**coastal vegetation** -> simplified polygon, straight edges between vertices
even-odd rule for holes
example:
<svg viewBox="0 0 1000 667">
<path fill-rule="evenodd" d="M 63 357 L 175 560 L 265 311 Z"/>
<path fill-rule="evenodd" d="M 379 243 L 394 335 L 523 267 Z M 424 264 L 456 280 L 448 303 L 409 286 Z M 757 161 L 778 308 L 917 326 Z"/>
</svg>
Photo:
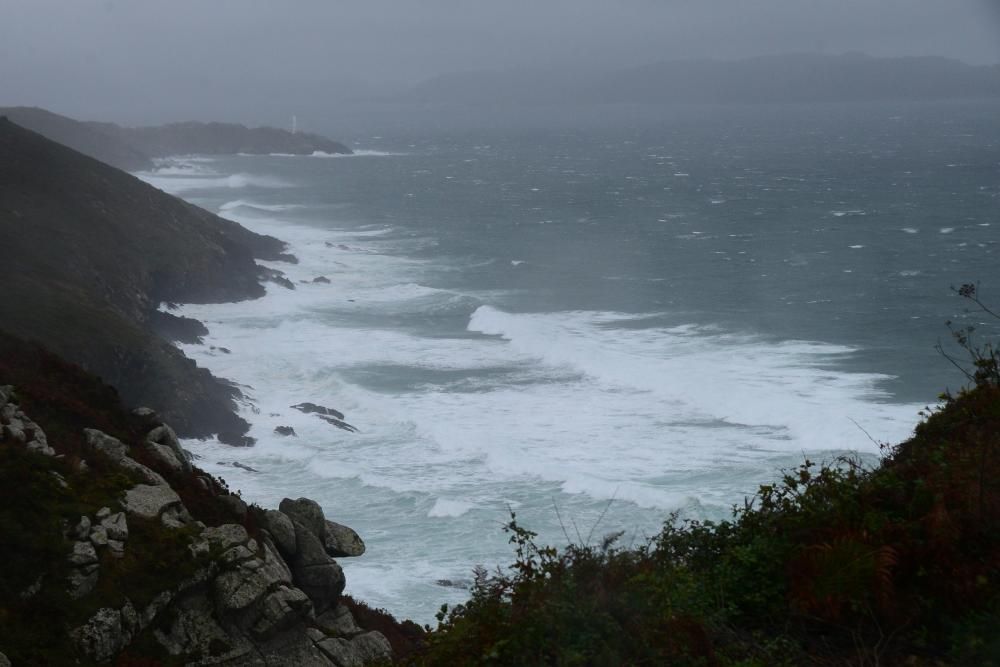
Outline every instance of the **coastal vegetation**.
<svg viewBox="0 0 1000 667">
<path fill-rule="evenodd" d="M 519 523 L 513 511 L 506 527 L 516 558 L 509 570 L 478 570 L 469 602 L 440 611 L 438 628 L 428 635 L 426 649 L 409 662 L 415 665 L 495 664 L 500 665 L 995 665 L 1000 664 L 1000 459 L 1000 358 L 991 344 L 975 345 L 972 328 L 954 328 L 955 342 L 969 357 L 950 356 L 972 380 L 967 389 L 941 395 L 941 404 L 926 411 L 912 438 L 895 446 L 882 445 L 882 461 L 872 468 L 850 457 L 819 464 L 807 460 L 735 507 L 731 519 L 717 522 L 668 518 L 661 533 L 636 548 L 621 547 L 619 534 L 558 549 L 536 543 L 534 533 Z M 977 285 L 964 285 L 956 292 L 976 305 L 981 315 L 997 317 L 980 299 Z"/>
</svg>

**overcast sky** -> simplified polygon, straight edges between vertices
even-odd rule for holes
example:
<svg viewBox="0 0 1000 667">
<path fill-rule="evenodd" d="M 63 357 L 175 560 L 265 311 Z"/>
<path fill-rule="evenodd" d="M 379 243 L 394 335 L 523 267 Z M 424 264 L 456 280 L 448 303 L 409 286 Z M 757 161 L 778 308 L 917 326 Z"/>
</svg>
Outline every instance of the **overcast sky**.
<svg viewBox="0 0 1000 667">
<path fill-rule="evenodd" d="M 607 69 L 680 58 L 732 58 L 800 51 L 835 53 L 860 51 L 875 55 L 944 55 L 979 64 L 1000 63 L 1000 0 L 464 0 L 0 0 L 0 105 L 39 105 L 70 115 L 138 123 L 178 119 L 177 114 L 255 122 L 254 107 L 270 108 L 275 98 L 313 99 L 329 105 L 368 91 L 398 89 L 437 74 L 465 70 L 533 67 Z"/>
</svg>

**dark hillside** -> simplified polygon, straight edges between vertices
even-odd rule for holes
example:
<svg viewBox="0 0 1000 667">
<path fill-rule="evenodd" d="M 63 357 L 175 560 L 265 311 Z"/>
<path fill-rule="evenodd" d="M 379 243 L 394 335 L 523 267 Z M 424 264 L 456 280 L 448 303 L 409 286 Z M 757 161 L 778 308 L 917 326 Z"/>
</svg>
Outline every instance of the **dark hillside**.
<svg viewBox="0 0 1000 667">
<path fill-rule="evenodd" d="M 130 171 L 148 170 L 154 166 L 150 157 L 126 142 L 108 133 L 105 127 L 99 124 L 82 122 L 38 108 L 28 107 L 0 108 L 0 116 L 5 115 L 13 122 L 77 151 L 123 170 Z"/>
<path fill-rule="evenodd" d="M 150 331 L 150 319 L 161 301 L 213 302 L 252 298 L 263 294 L 254 257 L 280 259 L 284 245 L 276 239 L 256 235 L 235 224 L 169 196 L 129 175 L 7 121 L 0 121 L 0 264 L 4 267 L 5 295 L 0 301 L 0 319 L 5 329 L 23 338 L 36 340 L 57 353 L 95 373 L 118 388 L 127 403 L 152 405 L 187 435 L 242 431 L 246 425 L 232 414 L 231 391 Z"/>
</svg>

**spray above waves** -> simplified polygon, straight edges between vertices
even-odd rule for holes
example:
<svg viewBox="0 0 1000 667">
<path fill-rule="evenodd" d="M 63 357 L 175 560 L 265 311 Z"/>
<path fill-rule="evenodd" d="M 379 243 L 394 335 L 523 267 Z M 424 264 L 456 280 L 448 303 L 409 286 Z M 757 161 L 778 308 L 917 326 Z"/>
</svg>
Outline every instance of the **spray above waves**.
<svg viewBox="0 0 1000 667">
<path fill-rule="evenodd" d="M 546 365 L 561 367 L 581 372 L 606 391 L 639 392 L 653 402 L 663 401 L 673 411 L 664 413 L 662 420 L 692 420 L 705 423 L 715 422 L 748 430 L 748 442 L 760 439 L 749 431 L 763 429 L 770 447 L 870 449 L 870 445 L 852 420 L 865 424 L 868 430 L 888 440 L 906 436 L 915 408 L 875 402 L 885 397 L 878 384 L 889 377 L 870 373 L 851 373 L 833 370 L 834 363 L 852 352 L 848 347 L 802 341 L 769 342 L 753 336 L 726 334 L 691 326 L 668 328 L 616 328 L 615 322 L 628 323 L 630 316 L 615 313 L 585 312 L 511 314 L 483 305 L 470 317 L 469 331 L 503 338 L 518 353 Z"/>
</svg>

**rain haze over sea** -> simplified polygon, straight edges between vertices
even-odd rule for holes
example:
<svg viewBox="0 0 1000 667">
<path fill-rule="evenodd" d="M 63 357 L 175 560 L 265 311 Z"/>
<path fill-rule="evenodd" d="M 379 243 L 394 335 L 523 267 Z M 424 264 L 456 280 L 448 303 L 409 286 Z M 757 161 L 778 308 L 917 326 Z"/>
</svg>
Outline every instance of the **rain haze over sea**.
<svg viewBox="0 0 1000 667">
<path fill-rule="evenodd" d="M 654 534 L 668 516 L 720 518 L 781 469 L 854 451 L 873 458 L 879 441 L 898 441 L 909 434 L 922 408 L 962 380 L 933 347 L 963 306 L 948 287 L 976 279 L 996 286 L 1000 130 L 995 102 L 765 106 L 651 114 L 637 120 L 514 130 L 403 132 L 346 137 L 358 151 L 354 156 L 252 156 L 171 158 L 142 179 L 288 244 L 298 264 L 268 264 L 286 273 L 295 290 L 269 282 L 265 298 L 232 304 L 183 306 L 176 312 L 202 320 L 210 330 L 204 344 L 182 346 L 199 364 L 241 386 L 256 447 L 236 449 L 212 442 L 189 442 L 201 465 L 262 506 L 275 506 L 284 496 L 316 498 L 331 518 L 356 528 L 370 548 L 364 558 L 343 561 L 351 594 L 399 615 L 428 623 L 441 603 L 462 601 L 474 566 L 506 564 L 511 554 L 501 527 L 511 509 L 546 542 L 588 541 L 620 529 L 627 544 Z M 339 410 L 359 432 L 347 432 L 289 406 L 308 401 Z M 292 426 L 297 437 L 276 436 L 275 426 Z"/>
</svg>

